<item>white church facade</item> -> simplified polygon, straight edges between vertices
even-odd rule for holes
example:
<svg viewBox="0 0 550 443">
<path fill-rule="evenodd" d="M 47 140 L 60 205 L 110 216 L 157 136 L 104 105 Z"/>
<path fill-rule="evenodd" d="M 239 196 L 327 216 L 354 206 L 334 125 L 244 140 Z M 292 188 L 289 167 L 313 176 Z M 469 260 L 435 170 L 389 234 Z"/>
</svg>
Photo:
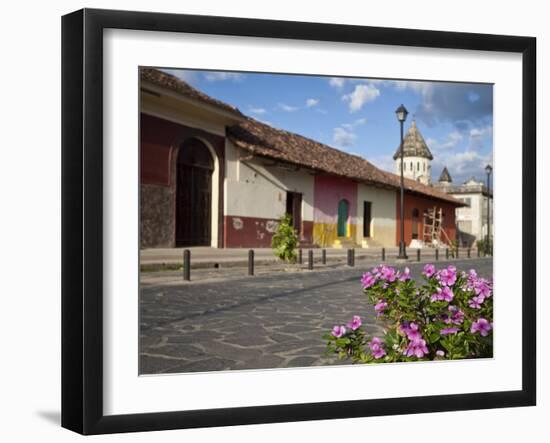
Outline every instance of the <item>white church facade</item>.
<svg viewBox="0 0 550 443">
<path fill-rule="evenodd" d="M 456 240 L 461 247 L 476 247 L 476 241 L 485 239 L 489 232 L 492 237 L 493 229 L 492 215 L 493 211 L 493 198 L 492 191 L 482 182 L 477 180 L 473 177 L 460 185 L 455 185 L 447 168 L 445 166 L 437 182 L 432 183 L 431 172 L 432 168 L 431 163 L 434 158 L 418 128 L 415 120 L 413 120 L 404 138 L 403 145 L 403 172 L 405 177 L 432 187 L 453 197 L 465 203 L 465 206 L 456 208 L 455 218 L 456 222 Z M 395 174 L 401 174 L 401 152 L 399 146 L 393 157 L 395 164 Z"/>
<path fill-rule="evenodd" d="M 422 183 L 426 185 L 431 185 L 431 163 L 433 156 L 428 147 L 416 124 L 414 119 L 403 140 L 403 169 L 405 177 Z M 398 147 L 393 157 L 395 164 L 395 173 L 399 175 L 401 171 L 401 156 L 400 147 Z"/>
</svg>

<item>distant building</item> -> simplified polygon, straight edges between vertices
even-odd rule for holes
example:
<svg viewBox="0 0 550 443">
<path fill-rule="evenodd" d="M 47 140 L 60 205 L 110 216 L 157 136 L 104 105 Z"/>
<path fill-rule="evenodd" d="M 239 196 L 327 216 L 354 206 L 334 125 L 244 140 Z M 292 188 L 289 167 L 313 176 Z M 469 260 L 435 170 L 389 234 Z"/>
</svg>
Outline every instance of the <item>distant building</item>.
<svg viewBox="0 0 550 443">
<path fill-rule="evenodd" d="M 426 185 L 431 185 L 431 160 L 433 160 L 433 156 L 428 147 L 423 137 L 417 127 L 414 119 L 404 138 L 403 145 L 403 168 L 404 176 L 410 179 L 421 182 Z M 400 146 L 398 146 L 393 158 L 395 162 L 395 173 L 399 175 L 401 172 L 401 155 Z"/>
<path fill-rule="evenodd" d="M 220 247 L 269 247 L 280 217 L 285 213 L 290 214 L 302 246 L 339 247 L 366 247 L 395 246 L 399 240 L 398 228 L 401 216 L 399 202 L 400 178 L 396 175 L 379 169 L 363 158 L 343 152 L 301 135 L 275 128 L 244 115 L 236 108 L 207 95 L 175 77 L 154 69 L 142 68 L 140 74 L 140 242 L 141 248 L 203 246 Z M 444 227 L 450 238 L 455 239 L 455 209 L 464 203 L 429 185 L 431 154 L 414 124 L 407 134 L 406 148 L 409 161 L 422 162 L 412 165 L 423 174 L 409 175 L 405 182 L 405 241 L 408 245 L 413 239 L 421 238 L 424 227 L 423 213 L 436 206 L 446 214 Z"/>
<path fill-rule="evenodd" d="M 445 166 L 438 181 L 434 187 L 464 202 L 466 206 L 456 209 L 457 239 L 460 245 L 466 247 L 475 246 L 475 241 L 485 239 L 487 234 L 488 204 L 491 228 L 491 238 L 493 231 L 493 199 L 492 190 L 488 188 L 482 181 L 478 181 L 473 177 L 468 180 L 461 185 L 453 185 L 451 175 Z"/>
</svg>

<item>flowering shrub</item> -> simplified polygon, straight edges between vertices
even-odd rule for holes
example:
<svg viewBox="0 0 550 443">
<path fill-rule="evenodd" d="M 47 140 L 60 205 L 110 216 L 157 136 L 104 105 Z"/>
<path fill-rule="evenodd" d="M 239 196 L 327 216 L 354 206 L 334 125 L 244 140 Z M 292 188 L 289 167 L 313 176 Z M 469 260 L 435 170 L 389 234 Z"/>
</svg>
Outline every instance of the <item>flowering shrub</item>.
<svg viewBox="0 0 550 443">
<path fill-rule="evenodd" d="M 491 357 L 493 325 L 492 281 L 479 277 L 475 270 L 459 273 L 453 265 L 437 270 L 433 264 L 425 264 L 422 274 L 422 280 L 418 283 L 412 279 L 408 267 L 401 272 L 390 266 L 381 265 L 362 275 L 361 284 L 364 292 L 374 307 L 378 320 L 384 323 L 384 337 L 369 337 L 361 327 L 361 317 L 355 316 L 347 325 L 336 325 L 330 333 L 326 335 L 328 352 L 356 362 L 370 363 Z"/>
</svg>

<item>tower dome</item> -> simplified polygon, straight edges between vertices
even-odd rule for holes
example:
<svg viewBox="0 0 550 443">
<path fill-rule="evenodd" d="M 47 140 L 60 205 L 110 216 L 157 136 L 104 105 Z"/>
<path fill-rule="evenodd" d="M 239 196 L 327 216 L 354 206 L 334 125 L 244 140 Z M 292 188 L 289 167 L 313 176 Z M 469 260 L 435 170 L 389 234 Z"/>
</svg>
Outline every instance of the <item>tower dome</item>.
<svg viewBox="0 0 550 443">
<path fill-rule="evenodd" d="M 439 180 L 440 183 L 451 183 L 452 181 L 452 179 L 448 170 L 446 166 L 445 166 L 442 171 Z"/>
<path fill-rule="evenodd" d="M 433 156 L 418 128 L 414 118 L 404 138 L 403 143 L 403 160 L 404 176 L 421 182 L 425 184 L 431 184 L 431 160 L 433 160 Z M 401 153 L 399 145 L 393 157 L 395 164 L 396 173 L 400 175 L 401 161 Z"/>
</svg>

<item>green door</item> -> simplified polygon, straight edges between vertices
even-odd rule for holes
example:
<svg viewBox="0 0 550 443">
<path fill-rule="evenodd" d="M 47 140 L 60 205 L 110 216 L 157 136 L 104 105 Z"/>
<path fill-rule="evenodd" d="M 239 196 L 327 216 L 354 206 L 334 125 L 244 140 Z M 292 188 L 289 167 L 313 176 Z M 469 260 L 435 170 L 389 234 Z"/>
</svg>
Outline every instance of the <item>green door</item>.
<svg viewBox="0 0 550 443">
<path fill-rule="evenodd" d="M 345 237 L 347 234 L 347 222 L 349 213 L 348 202 L 343 199 L 339 201 L 338 210 L 338 224 L 337 229 L 338 237 Z"/>
</svg>

